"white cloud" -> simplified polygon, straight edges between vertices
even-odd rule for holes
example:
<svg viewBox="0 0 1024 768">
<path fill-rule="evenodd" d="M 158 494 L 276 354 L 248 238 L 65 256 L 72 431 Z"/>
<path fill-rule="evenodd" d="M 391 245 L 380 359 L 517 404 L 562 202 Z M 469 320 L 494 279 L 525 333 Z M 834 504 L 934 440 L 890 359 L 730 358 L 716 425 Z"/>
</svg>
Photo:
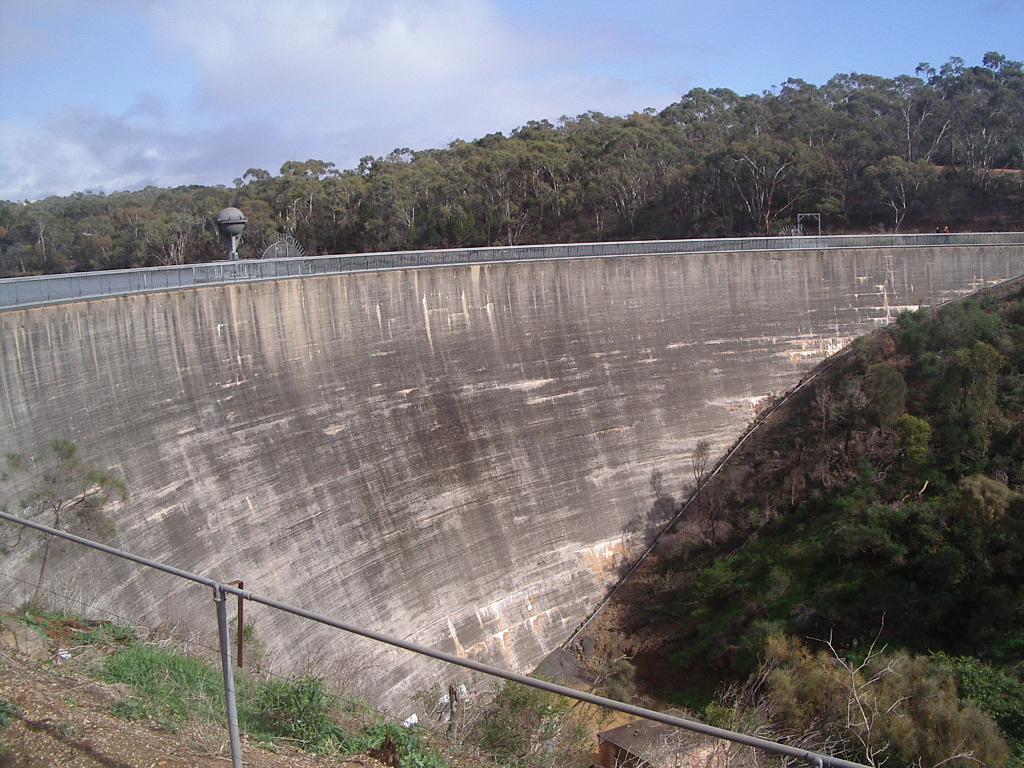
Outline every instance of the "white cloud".
<svg viewBox="0 0 1024 768">
<path fill-rule="evenodd" d="M 0 122 L 0 199 L 32 199 L 52 194 L 64 194 L 78 190 L 111 191 L 138 187 L 157 182 L 165 168 L 159 160 L 170 144 L 181 144 L 151 125 L 104 113 L 93 108 L 60 108 L 41 123 L 30 123 L 23 120 L 7 120 Z"/>
<path fill-rule="evenodd" d="M 490 4 L 481 0 L 302 0 L 287 3 L 259 0 L 241 4 L 219 4 L 211 15 L 208 4 L 199 0 L 171 0 L 153 7 L 151 11 L 169 44 L 193 52 L 201 73 L 200 95 L 213 103 L 243 110 L 247 104 L 387 92 L 406 94 L 420 89 L 441 90 L 515 69 L 515 52 L 533 47 L 519 39 Z"/>
<path fill-rule="evenodd" d="M 615 34 L 604 25 L 532 25 L 512 18 L 491 0 L 225 0 L 214 5 L 203 0 L 80 0 L 73 4 L 80 19 L 92 7 L 126 25 L 141 24 L 139 36 L 160 48 L 147 54 L 162 64 L 159 88 L 178 82 L 173 93 L 104 94 L 102 82 L 94 77 L 44 114 L 19 115 L 0 122 L 0 199 L 23 199 L 87 189 L 114 191 L 147 185 L 226 184 L 254 165 L 275 172 L 285 160 L 315 157 L 352 168 L 363 155 L 383 155 L 397 147 L 425 149 L 516 127 L 534 119 L 555 119 L 592 109 L 615 114 L 668 103 L 674 94 L 638 96 L 638 83 L 603 72 L 611 53 L 627 55 L 631 32 L 624 28 L 616 46 Z M 139 67 L 138 58 L 120 62 L 122 68 Z M 151 87 L 145 76 L 130 84 Z"/>
</svg>

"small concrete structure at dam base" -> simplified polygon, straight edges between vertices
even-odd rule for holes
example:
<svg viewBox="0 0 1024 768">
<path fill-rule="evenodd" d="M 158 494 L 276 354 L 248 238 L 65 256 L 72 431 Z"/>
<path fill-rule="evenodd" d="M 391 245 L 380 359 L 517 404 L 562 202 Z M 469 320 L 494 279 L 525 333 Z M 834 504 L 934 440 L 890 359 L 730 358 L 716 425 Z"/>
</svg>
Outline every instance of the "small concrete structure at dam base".
<svg viewBox="0 0 1024 768">
<path fill-rule="evenodd" d="M 587 616 L 653 526 L 651 472 L 661 471 L 666 492 L 678 496 L 691 479 L 691 450 L 704 438 L 718 455 L 743 433 L 765 401 L 791 389 L 809 370 L 857 336 L 893 321 L 901 310 L 937 304 L 1022 273 L 1022 245 L 959 245 L 625 256 L 395 270 L 237 283 L 0 311 L 0 441 L 5 452 L 39 453 L 51 438 L 71 438 L 87 462 L 117 469 L 131 496 L 117 511 L 113 546 L 221 581 L 244 579 L 247 589 L 343 621 L 518 671 L 529 671 Z M 255 606 L 251 611 L 266 666 L 276 671 L 334 676 L 403 715 L 417 691 L 446 688 L 466 672 Z M 106 612 L 153 627 L 165 622 L 212 636 L 215 612 L 206 589 L 65 543 L 46 583 L 52 601 L 75 611 Z M 9 607 L 30 596 L 39 567 L 29 547 L 19 546 L 2 561 L 0 595 Z"/>
</svg>

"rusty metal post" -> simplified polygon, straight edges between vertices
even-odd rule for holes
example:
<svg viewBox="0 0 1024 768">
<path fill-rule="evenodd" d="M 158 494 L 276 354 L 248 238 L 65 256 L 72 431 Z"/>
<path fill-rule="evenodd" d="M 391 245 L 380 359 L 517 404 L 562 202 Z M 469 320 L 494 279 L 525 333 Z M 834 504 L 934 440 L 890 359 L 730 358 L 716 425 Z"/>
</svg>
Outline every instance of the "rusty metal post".
<svg viewBox="0 0 1024 768">
<path fill-rule="evenodd" d="M 244 646 L 244 602 L 241 594 L 237 594 L 237 659 L 236 663 L 239 668 L 243 668 Z M 227 583 L 230 586 L 236 586 L 240 589 L 244 589 L 244 580 L 234 580 Z"/>
</svg>

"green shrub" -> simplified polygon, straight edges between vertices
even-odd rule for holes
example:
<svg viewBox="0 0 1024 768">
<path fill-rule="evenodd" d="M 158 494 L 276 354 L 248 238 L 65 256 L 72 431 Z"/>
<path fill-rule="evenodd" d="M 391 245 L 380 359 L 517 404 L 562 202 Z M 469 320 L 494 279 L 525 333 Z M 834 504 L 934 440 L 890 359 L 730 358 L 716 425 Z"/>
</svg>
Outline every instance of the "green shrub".
<svg viewBox="0 0 1024 768">
<path fill-rule="evenodd" d="M 900 438 L 904 454 L 908 462 L 912 465 L 917 465 L 924 461 L 928 454 L 932 431 L 929 423 L 925 420 L 903 412 L 895 421 L 894 426 Z"/>
<path fill-rule="evenodd" d="M 378 722 L 366 730 L 363 735 L 368 748 L 379 749 L 389 742 L 397 752 L 398 758 L 397 768 L 445 768 L 446 762 L 426 741 L 422 729 L 401 727 L 396 722 Z M 365 747 L 360 751 L 366 751 Z"/>
<path fill-rule="evenodd" d="M 629 703 L 636 692 L 635 677 L 636 671 L 634 666 L 626 659 L 620 657 L 611 660 L 605 665 L 602 671 L 602 687 L 606 696 L 615 700 Z"/>
<path fill-rule="evenodd" d="M 150 713 L 145 703 L 137 698 L 131 697 L 127 697 L 118 700 L 110 706 L 110 710 L 113 715 L 122 719 L 134 721 L 145 720 L 150 717 Z"/>
<path fill-rule="evenodd" d="M 937 669 L 951 673 L 962 696 L 978 704 L 994 718 L 1005 734 L 1016 747 L 1024 759 L 1024 682 L 974 657 L 954 657 L 936 653 L 930 660 Z"/>
<path fill-rule="evenodd" d="M 14 702 L 0 698 L 0 727 L 6 727 L 10 725 L 13 719 L 19 717 L 21 713 L 21 707 Z"/>
<path fill-rule="evenodd" d="M 1008 749 L 991 717 L 973 702 L 959 698 L 951 676 L 922 657 L 888 653 L 871 647 L 857 663 L 836 655 L 834 647 L 816 653 L 794 637 L 776 636 L 770 639 L 763 674 L 773 722 L 790 738 L 820 740 L 818 750 L 831 743 L 839 747 L 833 754 L 862 762 L 868 756 L 873 764 L 904 766 L 944 764 L 950 766 L 1002 765 Z"/>
<path fill-rule="evenodd" d="M 358 749 L 353 736 L 336 722 L 333 715 L 336 698 L 325 690 L 321 678 L 304 677 L 297 680 L 270 680 L 260 685 L 239 706 L 239 714 L 246 731 L 266 740 L 282 738 L 311 752 L 328 753 Z"/>
<path fill-rule="evenodd" d="M 486 710 L 477 726 L 475 735 L 480 746 L 492 753 L 500 765 L 521 768 L 538 768 L 542 766 L 569 766 L 580 760 L 585 737 L 576 721 L 571 716 L 570 702 L 563 697 L 534 688 L 506 681 L 497 690 L 491 706 Z"/>
<path fill-rule="evenodd" d="M 864 392 L 868 400 L 868 407 L 877 425 L 887 428 L 892 426 L 904 411 L 907 387 L 902 375 L 892 364 L 883 362 L 872 365 L 868 370 L 864 380 Z"/>
</svg>

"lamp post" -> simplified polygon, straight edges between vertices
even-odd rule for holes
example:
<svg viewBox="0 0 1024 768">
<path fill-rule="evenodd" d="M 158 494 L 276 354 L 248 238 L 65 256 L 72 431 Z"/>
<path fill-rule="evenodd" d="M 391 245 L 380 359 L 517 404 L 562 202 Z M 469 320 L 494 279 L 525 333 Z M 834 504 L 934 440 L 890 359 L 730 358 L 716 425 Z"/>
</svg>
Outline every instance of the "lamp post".
<svg viewBox="0 0 1024 768">
<path fill-rule="evenodd" d="M 216 215 L 215 222 L 221 237 L 228 241 L 230 246 L 229 255 L 229 260 L 238 260 L 237 246 L 244 228 L 247 222 L 245 215 L 238 209 L 234 207 L 228 207 L 223 209 Z"/>
</svg>

